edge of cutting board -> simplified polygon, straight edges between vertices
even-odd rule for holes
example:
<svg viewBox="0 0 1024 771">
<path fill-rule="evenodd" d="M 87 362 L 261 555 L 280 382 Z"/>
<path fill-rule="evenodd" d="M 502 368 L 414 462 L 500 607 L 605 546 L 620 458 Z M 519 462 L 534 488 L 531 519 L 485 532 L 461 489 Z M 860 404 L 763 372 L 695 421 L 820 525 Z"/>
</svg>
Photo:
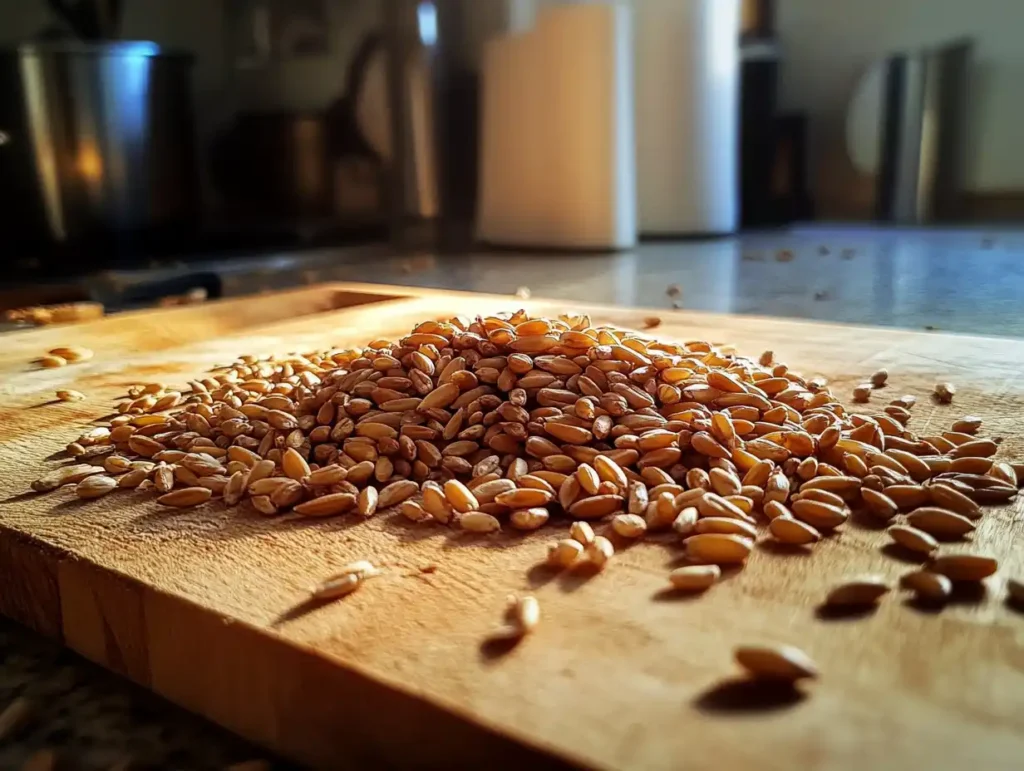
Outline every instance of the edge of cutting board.
<svg viewBox="0 0 1024 771">
<path fill-rule="evenodd" d="M 541 747 L 530 739 L 484 723 L 479 717 L 384 683 L 308 646 L 287 639 L 270 629 L 229 618 L 180 596 L 151 587 L 134 578 L 86 560 L 25 533 L 0 525 L 0 571 L 5 589 L 0 594 L 0 613 L 70 648 L 86 658 L 234 732 L 286 756 L 319 768 L 364 768 L 383 765 L 428 768 L 481 766 L 511 768 L 565 769 L 578 765 L 551 747 Z M 339 735 L 359 738 L 340 742 Z"/>
<path fill-rule="evenodd" d="M 1 335 L 4 344 L 0 351 L 0 369 L 37 357 L 54 347 L 85 344 L 83 338 L 94 344 L 105 343 L 129 351 L 128 343 L 145 339 L 145 350 L 173 348 L 201 337 L 230 334 L 295 316 L 297 307 L 301 316 L 399 299 L 409 294 L 401 292 L 390 292 L 382 285 L 353 285 L 329 283 L 314 286 L 277 291 L 251 297 L 227 298 L 171 308 L 154 308 L 118 313 L 83 322 L 49 325 L 8 332 Z"/>
</svg>

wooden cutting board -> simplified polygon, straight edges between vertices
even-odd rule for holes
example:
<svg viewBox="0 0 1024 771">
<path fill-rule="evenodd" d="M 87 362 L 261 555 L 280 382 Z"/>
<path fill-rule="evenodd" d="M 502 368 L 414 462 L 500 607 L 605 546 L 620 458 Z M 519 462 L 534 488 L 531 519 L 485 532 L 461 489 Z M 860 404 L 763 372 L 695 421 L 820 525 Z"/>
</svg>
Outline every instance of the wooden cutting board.
<svg viewBox="0 0 1024 771">
<path fill-rule="evenodd" d="M 379 516 L 368 521 L 269 519 L 211 504 L 194 511 L 167 511 L 143 494 L 118 494 L 82 503 L 66 490 L 42 496 L 24 492 L 52 458 L 135 381 L 181 382 L 241 353 L 279 353 L 400 335 L 421 319 L 515 308 L 525 303 L 511 298 L 339 284 L 204 306 L 124 315 L 76 326 L 47 328 L 3 337 L 0 371 L 0 611 L 196 712 L 300 761 L 326 768 L 385 766 L 491 767 L 580 765 L 611 768 L 764 769 L 1017 769 L 1024 754 L 1024 616 L 1004 604 L 1006 576 L 1022 574 L 1020 505 L 990 510 L 967 548 L 998 555 L 1003 568 L 976 593 L 961 593 L 942 611 L 921 610 L 893 592 L 872 615 L 828 620 L 815 611 L 829 587 L 848 575 L 875 571 L 896 579 L 914 566 L 885 553 L 883 531 L 853 522 L 806 555 L 762 545 L 746 566 L 700 598 L 681 598 L 665 592 L 667 571 L 678 561 L 679 547 L 665 537 L 624 548 L 602 574 L 553 573 L 538 565 L 559 529 L 481 537 Z M 918 395 L 912 427 L 937 429 L 968 412 L 984 417 L 987 433 L 1004 437 L 1003 455 L 1024 458 L 1024 342 L 754 318 L 659 312 L 661 337 L 729 342 L 751 356 L 769 348 L 799 372 L 826 375 L 842 394 L 879 367 L 889 368 L 890 383 L 873 410 L 903 392 Z M 733 646 L 764 641 L 797 643 L 818 661 L 823 676 L 796 697 L 761 691 L 736 680 Z M 365 557 L 384 567 L 385 575 L 344 600 L 315 609 L 302 604 L 309 587 L 344 563 Z M 535 634 L 511 650 L 488 642 L 511 592 L 536 594 L 544 617 Z M 58 370 L 33 370 L 28 361 L 54 346 L 75 344 L 96 350 L 93 360 Z M 638 327 L 651 312 L 592 307 L 594 320 Z M 960 387 L 953 407 L 933 405 L 927 395 L 939 379 Z M 73 387 L 89 395 L 84 403 L 51 402 L 57 387 Z M 550 302 L 528 301 L 530 311 L 552 314 L 565 309 Z"/>
</svg>

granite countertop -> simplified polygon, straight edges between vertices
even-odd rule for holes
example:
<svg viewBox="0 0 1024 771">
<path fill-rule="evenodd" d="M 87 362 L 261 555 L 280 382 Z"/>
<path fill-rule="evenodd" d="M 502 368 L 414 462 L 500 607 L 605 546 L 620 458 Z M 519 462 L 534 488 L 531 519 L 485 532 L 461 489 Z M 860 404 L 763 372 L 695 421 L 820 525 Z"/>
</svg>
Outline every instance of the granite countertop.
<svg viewBox="0 0 1024 771">
<path fill-rule="evenodd" d="M 67 649 L 5 619 L 0 619 L 0 764 L 0 769 L 75 771 L 141 771 L 145 769 L 261 771 L 295 769 L 292 765 L 273 758 L 269 753 L 87 661 Z"/>
<path fill-rule="evenodd" d="M 90 295 L 112 306 L 146 282 L 213 276 L 224 296 L 237 296 L 278 288 L 330 281 L 355 281 L 514 295 L 521 289 L 543 297 L 579 302 L 777 316 L 989 335 L 1024 336 L 1024 320 L 1019 298 L 1024 295 L 1024 231 L 986 230 L 910 230 L 813 227 L 710 241 L 644 244 L 632 252 L 615 254 L 553 254 L 483 251 L 466 255 L 396 254 L 381 245 L 229 259 L 188 261 L 129 271 L 105 271 L 81 281 Z M 268 762 L 252 768 L 289 768 L 262 751 L 5 620 L 0 620 L 0 710 L 24 698 L 32 707 L 24 724 L 5 730 L 0 716 L 0 768 L 20 768 L 45 747 L 57 751 L 57 769 L 216 769 L 256 758 Z"/>
<path fill-rule="evenodd" d="M 537 296 L 567 301 L 761 315 L 987 335 L 1024 336 L 1024 315 L 1017 310 L 1024 285 L 1024 230 L 988 229 L 949 230 L 810 226 L 713 240 L 644 243 L 632 251 L 608 254 L 520 252 L 483 250 L 466 254 L 398 253 L 384 245 L 332 248 L 244 257 L 164 263 L 137 270 L 104 271 L 81 279 L 89 295 L 113 308 L 141 295 L 146 284 L 211 286 L 223 296 L 241 296 L 271 289 L 332 281 L 352 281 L 511 294 L 524 287 Z"/>
</svg>

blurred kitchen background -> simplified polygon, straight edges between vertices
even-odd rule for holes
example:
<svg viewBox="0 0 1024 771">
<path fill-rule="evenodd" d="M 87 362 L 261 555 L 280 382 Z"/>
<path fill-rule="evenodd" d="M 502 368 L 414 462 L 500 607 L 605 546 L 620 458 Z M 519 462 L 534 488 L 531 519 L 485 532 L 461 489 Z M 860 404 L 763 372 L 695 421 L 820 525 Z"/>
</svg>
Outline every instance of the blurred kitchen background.
<svg viewBox="0 0 1024 771">
<path fill-rule="evenodd" d="M 646 305 L 676 282 L 690 290 L 675 306 L 859 320 L 865 304 L 885 310 L 883 323 L 916 326 L 948 288 L 960 286 L 963 250 L 995 250 L 1008 259 L 1024 246 L 1014 227 L 1024 219 L 1024 156 L 1016 146 L 1024 101 L 1024 3 L 1011 0 L 869 0 L 856 4 L 802 0 L 590 0 L 0 0 L 0 249 L 5 267 L 0 308 L 82 301 L 101 302 L 107 310 L 195 301 L 321 280 L 346 279 L 513 291 L 546 273 L 578 275 L 585 259 L 591 286 L 544 293 Z M 924 300 L 878 294 L 905 270 L 939 279 Z M 744 285 L 756 262 L 792 263 L 800 266 L 795 297 L 793 276 Z M 858 255 L 873 266 L 868 287 L 852 289 L 840 261 Z M 1016 272 L 1016 260 L 989 265 L 994 276 Z M 496 249 L 507 285 L 493 286 Z M 8 317 L 31 323 L 31 312 Z"/>
</svg>

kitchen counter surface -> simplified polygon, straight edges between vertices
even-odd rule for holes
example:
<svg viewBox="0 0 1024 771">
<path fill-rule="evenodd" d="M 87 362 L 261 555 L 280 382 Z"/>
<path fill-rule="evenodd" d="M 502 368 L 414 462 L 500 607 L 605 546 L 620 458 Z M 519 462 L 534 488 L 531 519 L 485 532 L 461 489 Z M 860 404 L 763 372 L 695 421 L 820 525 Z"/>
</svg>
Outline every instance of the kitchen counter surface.
<svg viewBox="0 0 1024 771">
<path fill-rule="evenodd" d="M 43 758 L 52 753 L 55 771 L 165 771 L 286 771 L 296 766 L 274 759 L 266 752 L 91 663 L 55 643 L 5 619 L 0 619 L 0 712 L 11 710 L 0 722 L 0 769 L 41 771 L 50 769 Z M 24 717 L 7 725 L 15 711 Z"/>
<path fill-rule="evenodd" d="M 1019 299 L 1024 293 L 1024 230 L 924 230 L 818 226 L 707 241 L 644 243 L 632 252 L 608 254 L 524 253 L 491 250 L 457 255 L 397 254 L 385 246 L 352 247 L 174 264 L 138 271 L 108 271 L 86 280 L 92 297 L 116 306 L 124 296 L 144 297 L 146 283 L 174 282 L 178 286 L 211 286 L 227 297 L 332 280 L 372 282 L 512 294 L 522 287 L 542 297 L 618 305 L 688 309 L 993 335 L 1024 336 L 1024 314 L 1019 313 Z"/>
<path fill-rule="evenodd" d="M 512 307 L 516 291 L 572 301 L 790 317 L 991 335 L 1024 337 L 1024 315 L 1019 308 L 1024 291 L 1024 231 L 986 230 L 928 231 L 817 227 L 704 242 L 649 243 L 623 254 L 551 254 L 484 251 L 469 255 L 395 254 L 385 247 L 362 247 L 161 265 L 137 271 L 107 271 L 84 279 L 85 292 L 115 308 L 129 297 L 145 297 L 145 285 L 171 281 L 180 291 L 195 280 L 229 297 L 305 284 L 342 280 L 509 294 Z M 212 769 L 266 754 L 60 649 L 5 620 L 0 621 L 0 710 L 21 696 L 35 704 L 32 718 L 17 733 L 0 738 L 0 768 L 18 768 L 34 753 L 48 746 L 58 750 L 61 769 L 147 768 Z"/>
</svg>

